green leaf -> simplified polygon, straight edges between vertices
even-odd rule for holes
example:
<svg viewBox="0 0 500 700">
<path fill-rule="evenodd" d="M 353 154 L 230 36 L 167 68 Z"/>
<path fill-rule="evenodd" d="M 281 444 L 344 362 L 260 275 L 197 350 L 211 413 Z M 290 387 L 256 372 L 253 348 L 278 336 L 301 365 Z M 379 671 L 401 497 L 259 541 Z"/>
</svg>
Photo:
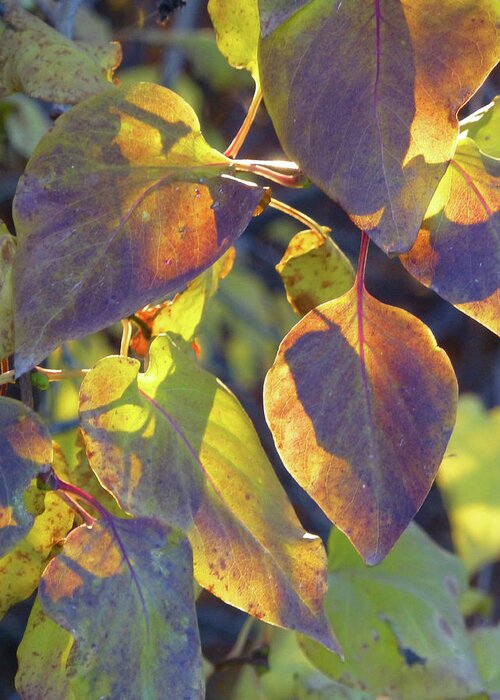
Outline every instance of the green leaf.
<svg viewBox="0 0 500 700">
<path fill-rule="evenodd" d="M 307 657 L 299 644 L 296 634 L 279 630 L 274 633 L 271 641 L 269 655 L 269 671 L 262 674 L 260 681 L 266 697 L 270 700 L 319 700 L 373 700 L 366 694 L 335 682 L 332 678 L 321 673 L 317 669 Z"/>
<path fill-rule="evenodd" d="M 474 573 L 484 565 L 500 558 L 500 409 L 486 410 L 477 397 L 464 395 L 459 402 L 456 425 L 450 440 L 447 453 L 438 473 L 437 481 L 446 503 L 452 531 L 453 542 L 469 573 Z"/>
<path fill-rule="evenodd" d="M 473 140 L 481 151 L 495 158 L 500 158 L 500 96 L 496 96 L 489 104 L 481 108 L 466 118 L 460 121 L 460 133 Z"/>
<path fill-rule="evenodd" d="M 208 10 L 215 29 L 218 48 L 232 66 L 236 68 L 244 68 L 250 71 L 257 84 L 259 80 L 257 57 L 260 26 L 258 0 L 208 0 Z"/>
<path fill-rule="evenodd" d="M 17 94 L 3 99 L 1 103 L 12 108 L 7 113 L 4 120 L 4 127 L 9 142 L 14 150 L 26 159 L 30 157 L 34 149 L 42 137 L 51 126 L 51 122 L 42 106 L 38 101 L 23 94 Z"/>
<path fill-rule="evenodd" d="M 340 297 L 352 287 L 355 275 L 352 265 L 328 234 L 329 230 L 325 229 L 323 236 L 318 231 L 308 230 L 297 233 L 290 242 L 285 253 L 276 268 L 284 283 L 288 300 L 293 308 L 298 314 L 303 315 L 320 304 L 332 299 Z"/>
<path fill-rule="evenodd" d="M 73 523 L 73 511 L 67 504 L 63 502 L 58 494 L 49 492 L 44 495 L 44 511 L 35 518 L 32 528 L 24 538 L 16 546 L 0 559 L 0 619 L 12 605 L 28 598 L 37 587 L 44 568 L 52 549 L 69 531 Z"/>
<path fill-rule="evenodd" d="M 194 553 L 194 571 L 198 583 L 225 601 L 273 624 L 299 629 L 332 648 L 336 648 L 322 610 L 326 561 L 320 540 L 304 532 L 263 450 L 250 420 L 233 394 L 214 377 L 202 369 L 174 344 L 168 336 L 160 336 L 151 344 L 148 370 L 140 375 L 138 362 L 124 357 L 105 358 L 91 370 L 82 383 L 80 395 L 81 424 L 90 463 L 102 484 L 114 494 L 123 508 L 135 515 L 154 515 L 188 530 Z"/>
<path fill-rule="evenodd" d="M 114 42 L 103 45 L 96 45 L 88 43 L 77 43 L 68 39 L 36 17 L 8 0 L 4 0 L 2 4 L 7 7 L 0 21 L 0 97 L 22 91 L 33 97 L 52 102 L 73 104 L 108 87 L 114 71 L 121 62 L 122 54 L 120 43 Z"/>
<path fill-rule="evenodd" d="M 321 305 L 302 319 L 283 340 L 274 364 L 267 376 L 264 388 L 265 413 L 278 450 L 287 469 L 337 526 L 345 532 L 368 563 L 375 564 L 384 558 L 420 507 L 432 484 L 445 450 L 455 420 L 457 385 L 451 364 L 426 326 L 406 311 L 380 303 L 358 285 L 341 298 Z"/>
<path fill-rule="evenodd" d="M 73 531 L 67 539 L 62 553 L 50 562 L 41 581 L 39 593 L 43 609 L 60 625 L 72 633 L 75 641 L 67 662 L 68 678 L 76 698 L 163 698 L 167 688 L 171 698 L 190 700 L 204 697 L 202 663 L 194 604 L 192 580 L 192 558 L 189 544 L 180 532 L 154 519 L 119 520 L 110 518 L 107 522 L 96 522 L 91 529 L 82 526 Z"/>
<path fill-rule="evenodd" d="M 77 700 L 69 684 L 66 671 L 66 663 L 74 642 L 73 637 L 69 633 L 54 622 L 44 611 L 38 595 L 34 603 L 23 638 L 18 648 L 18 670 L 15 682 L 16 687 L 21 697 L 27 700 L 33 698 L 56 700 Z"/>
<path fill-rule="evenodd" d="M 171 292 L 181 289 L 223 254 L 246 227 L 263 195 L 263 188 L 229 177 L 231 162 L 207 144 L 200 133 L 198 119 L 190 107 L 174 93 L 155 84 L 142 83 L 135 86 L 109 90 L 87 100 L 60 117 L 51 132 L 40 142 L 19 183 L 14 203 L 14 215 L 19 242 L 14 274 L 15 284 L 16 370 L 18 374 L 34 365 L 65 339 L 80 337 L 107 326 Z"/>
<path fill-rule="evenodd" d="M 345 655 L 344 662 L 310 640 L 302 639 L 302 645 L 311 661 L 326 675 L 355 688 L 367 690 L 370 695 L 431 700 L 447 698 L 464 698 L 482 690 L 464 623 L 459 610 L 458 596 L 466 587 L 465 571 L 459 560 L 438 547 L 415 525 L 411 525 L 383 563 L 373 568 L 365 566 L 354 549 L 340 531 L 333 530 L 329 543 L 329 591 L 326 599 L 327 613 L 338 636 Z"/>
<path fill-rule="evenodd" d="M 175 296 L 173 300 L 165 302 L 156 308 L 144 310 L 136 313 L 135 317 L 148 327 L 150 337 L 154 338 L 163 333 L 170 333 L 179 341 L 187 343 L 193 342 L 210 300 L 217 291 L 220 279 L 224 278 L 229 272 L 232 266 L 235 252 L 231 247 L 217 262 L 197 277 L 181 292 Z M 144 355 L 147 347 L 147 340 L 143 333 L 139 332 L 132 340 L 131 347 L 137 354 Z"/>
<path fill-rule="evenodd" d="M 489 696 L 490 700 L 495 700 L 498 696 L 495 694 L 500 694 L 500 666 L 498 662 L 500 645 L 500 626 L 475 629 L 471 634 L 470 637 L 477 662 L 480 676 L 484 684 L 484 689 L 490 693 L 496 693 Z"/>
<path fill-rule="evenodd" d="M 490 107 L 471 116 L 471 125 L 463 129 L 455 154 L 431 201 L 414 247 L 400 259 L 408 271 L 426 286 L 431 288 L 449 302 L 500 336 L 500 161 L 497 155 L 500 141 L 498 127 L 500 115 L 500 101 L 495 101 Z"/>
<path fill-rule="evenodd" d="M 33 517 L 25 508 L 24 493 L 37 473 L 48 470 L 52 461 L 52 446 L 50 436 L 45 426 L 36 414 L 19 401 L 0 396 L 0 557 L 12 549 L 29 531 L 33 523 Z"/>
<path fill-rule="evenodd" d="M 404 253 L 412 246 L 431 198 L 455 150 L 458 128 L 457 111 L 481 84 L 498 59 L 495 19 L 496 0 L 413 0 L 410 4 L 397 0 L 392 2 L 357 0 L 299 0 L 291 4 L 283 0 L 259 0 L 262 28 L 259 52 L 259 66 L 264 100 L 281 143 L 289 158 L 297 162 L 307 176 L 345 209 L 353 221 L 389 253 Z"/>
<path fill-rule="evenodd" d="M 10 235 L 4 223 L 0 219 L 0 359 L 8 357 L 14 350 L 13 306 L 12 274 L 13 268 L 13 262 L 16 252 L 16 238 Z"/>
</svg>

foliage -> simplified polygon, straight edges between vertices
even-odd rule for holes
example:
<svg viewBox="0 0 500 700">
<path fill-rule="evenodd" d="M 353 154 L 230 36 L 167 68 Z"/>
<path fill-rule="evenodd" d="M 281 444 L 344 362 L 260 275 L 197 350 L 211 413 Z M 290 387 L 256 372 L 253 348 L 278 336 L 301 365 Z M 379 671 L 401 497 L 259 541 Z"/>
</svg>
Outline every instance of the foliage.
<svg viewBox="0 0 500 700">
<path fill-rule="evenodd" d="M 364 286 L 369 241 L 400 261 L 412 276 L 494 333 L 499 334 L 499 99 L 458 122 L 457 112 L 479 88 L 498 60 L 494 0 L 373 0 L 208 0 L 214 35 L 165 32 L 159 43 L 196 54 L 196 37 L 208 57 L 218 48 L 231 66 L 249 71 L 256 87 L 243 123 L 225 152 L 211 146 L 189 101 L 199 101 L 194 84 L 180 81 L 177 92 L 118 70 L 123 48 L 117 43 L 75 41 L 50 2 L 30 11 L 5 0 L 0 3 L 0 96 L 24 93 L 1 102 L 0 116 L 18 157 L 29 154 L 12 203 L 12 232 L 0 221 L 0 611 L 38 592 L 19 651 L 17 689 L 24 699 L 150 698 L 251 700 L 412 698 L 463 699 L 499 693 L 495 652 L 500 646 L 497 626 L 468 630 L 463 609 L 481 618 L 485 596 L 469 586 L 468 576 L 498 558 L 498 416 L 470 397 L 460 400 L 453 365 L 422 319 L 375 298 Z M 263 398 L 267 422 L 283 465 L 333 523 L 327 554 L 320 537 L 304 530 L 261 442 L 266 441 L 232 391 L 215 376 L 211 345 L 216 330 L 229 335 L 222 361 L 244 386 L 259 362 L 268 369 Z M 233 248 L 253 220 L 271 208 L 298 220 L 304 230 L 285 241 L 277 270 L 285 288 L 279 299 L 241 265 L 245 251 Z M 247 623 L 223 667 L 204 666 L 196 616 L 195 583 L 260 622 Z M 357 272 L 327 227 L 273 195 L 278 187 L 304 188 L 312 181 L 342 208 L 361 232 Z M 463 561 L 439 548 L 413 521 L 444 462 L 437 478 L 448 506 L 454 542 Z M 238 158 L 263 99 L 287 161 Z M 193 70 L 221 89 L 232 84 L 225 63 L 220 77 L 197 56 Z M 58 114 L 49 131 L 43 100 Z M 16 131 L 8 120 L 14 109 L 25 118 Z M 76 11 L 74 2 L 61 0 L 61 13 Z"/>
</svg>

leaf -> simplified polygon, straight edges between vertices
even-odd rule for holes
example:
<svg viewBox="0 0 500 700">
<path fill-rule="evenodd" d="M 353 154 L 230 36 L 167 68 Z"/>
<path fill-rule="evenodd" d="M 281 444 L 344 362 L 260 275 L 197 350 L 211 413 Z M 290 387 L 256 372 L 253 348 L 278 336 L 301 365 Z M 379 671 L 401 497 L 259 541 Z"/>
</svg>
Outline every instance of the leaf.
<svg viewBox="0 0 500 700">
<path fill-rule="evenodd" d="M 493 154 L 498 153 L 498 116 L 500 112 L 500 102 L 496 101 L 493 107 L 486 111 L 481 110 L 473 125 L 463 131 L 454 156 L 430 203 L 417 239 L 413 247 L 401 260 L 406 269 L 424 285 L 431 288 L 449 302 L 500 336 L 500 160 Z M 477 143 L 465 134 L 479 138 Z"/>
<path fill-rule="evenodd" d="M 455 419 L 457 384 L 451 364 L 426 326 L 405 311 L 382 304 L 360 287 L 355 287 L 340 299 L 325 303 L 305 316 L 283 340 L 274 364 L 267 376 L 264 388 L 264 402 L 266 417 L 279 452 L 287 469 L 337 526 L 346 533 L 367 563 L 375 564 L 384 558 L 420 507 L 430 488 L 445 450 Z"/>
<path fill-rule="evenodd" d="M 194 571 L 197 582 L 223 600 L 273 624 L 299 629 L 331 647 L 336 648 L 323 616 L 325 558 L 320 539 L 304 532 L 263 450 L 250 420 L 233 394 L 214 377 L 199 367 L 166 336 L 160 336 L 151 344 L 148 371 L 140 375 L 138 362 L 124 357 L 105 358 L 91 370 L 82 383 L 80 395 L 80 416 L 89 462 L 102 484 L 116 496 L 122 508 L 136 515 L 157 517 L 187 530 L 194 553 Z"/>
<path fill-rule="evenodd" d="M 7 113 L 4 123 L 5 132 L 14 150 L 25 158 L 29 158 L 42 137 L 47 132 L 51 125 L 51 121 L 40 103 L 24 94 L 18 94 L 2 99 L 3 104 L 11 106 L 12 110 Z"/>
<path fill-rule="evenodd" d="M 460 121 L 460 133 L 473 140 L 481 151 L 495 158 L 500 158 L 500 140 L 499 136 L 500 130 L 500 96 L 497 96 L 487 105 L 481 108 L 466 118 Z"/>
<path fill-rule="evenodd" d="M 57 493 L 46 493 L 44 497 L 45 501 L 45 508 L 42 514 L 36 517 L 32 527 L 24 539 L 17 543 L 15 547 L 0 559 L 0 619 L 10 607 L 16 603 L 26 599 L 32 594 L 38 585 L 42 573 L 53 546 L 67 534 L 71 528 L 73 521 L 73 511 L 61 499 Z"/>
<path fill-rule="evenodd" d="M 146 83 L 103 92 L 63 114 L 35 151 L 18 186 L 14 204 L 14 216 L 19 240 L 15 274 L 16 373 L 20 373 L 34 365 L 65 339 L 84 336 L 129 315 L 149 303 L 179 289 L 215 262 L 245 229 L 264 192 L 263 188 L 226 176 L 231 170 L 230 161 L 209 146 L 201 135 L 195 113 L 180 97 L 160 86 Z"/>
<path fill-rule="evenodd" d="M 66 672 L 66 663 L 74 641 L 72 636 L 53 621 L 44 611 L 41 606 L 39 596 L 36 597 L 23 638 L 18 648 L 18 660 L 19 666 L 15 681 L 16 688 L 22 698 L 28 700 L 32 698 L 39 700 L 77 700 L 70 687 Z"/>
<path fill-rule="evenodd" d="M 0 396 L 0 557 L 12 549 L 29 531 L 33 523 L 33 516 L 27 512 L 24 503 L 24 493 L 37 473 L 49 470 L 52 459 L 52 444 L 47 429 L 38 416 L 21 402 Z"/>
<path fill-rule="evenodd" d="M 0 359 L 6 358 L 13 352 L 14 346 L 13 309 L 12 274 L 13 262 L 16 252 L 16 239 L 8 233 L 7 229 L 4 223 L 0 219 Z"/>
<path fill-rule="evenodd" d="M 383 563 L 373 568 L 366 567 L 346 538 L 337 529 L 332 532 L 329 542 L 329 589 L 326 600 L 328 616 L 338 634 L 345 656 L 345 663 L 310 640 L 302 639 L 302 645 L 311 661 L 325 674 L 354 688 L 363 689 L 375 697 L 408 698 L 435 700 L 446 698 L 464 698 L 482 690 L 463 619 L 459 611 L 458 596 L 467 588 L 465 571 L 459 560 L 436 545 L 413 523 L 404 534 Z"/>
<path fill-rule="evenodd" d="M 270 700 L 308 700 L 373 700 L 368 695 L 337 683 L 327 676 L 319 672 L 307 657 L 298 642 L 296 634 L 287 631 L 277 630 L 273 635 L 270 646 L 269 657 L 269 670 L 263 673 L 260 680 L 266 696 Z"/>
<path fill-rule="evenodd" d="M 128 516 L 118 507 L 116 500 L 109 491 L 102 487 L 94 472 L 89 465 L 84 448 L 84 443 L 80 432 L 78 432 L 76 438 L 76 464 L 69 466 L 64 456 L 62 449 L 57 443 L 53 442 L 54 453 L 53 468 L 57 476 L 63 480 L 72 484 L 91 496 L 101 504 L 111 515 L 123 518 Z M 99 517 L 99 514 L 94 511 L 87 501 L 79 501 L 85 510 L 95 517 Z M 77 501 L 81 500 L 76 497 Z"/>
<path fill-rule="evenodd" d="M 171 697 L 181 700 L 193 700 L 204 697 L 201 653 L 194 604 L 192 580 L 192 558 L 188 541 L 176 530 L 154 519 L 119 520 L 110 518 L 108 523 L 96 522 L 92 529 L 82 526 L 73 531 L 66 541 L 63 552 L 51 561 L 43 576 L 39 591 L 42 607 L 57 623 L 72 633 L 76 640 L 67 661 L 68 677 L 76 698 L 163 698 L 167 688 Z"/>
<path fill-rule="evenodd" d="M 121 62 L 122 54 L 120 43 L 114 42 L 104 45 L 76 43 L 68 39 L 36 17 L 10 1 L 4 0 L 2 4 L 6 9 L 0 22 L 0 97 L 16 92 L 24 92 L 33 97 L 52 102 L 73 104 L 108 87 L 114 71 Z"/>
<path fill-rule="evenodd" d="M 293 308 L 299 315 L 303 315 L 322 303 L 340 296 L 349 290 L 353 285 L 355 274 L 351 263 L 334 242 L 328 235 L 328 229 L 325 229 L 324 236 L 313 230 L 302 231 L 296 234 L 290 242 L 285 253 L 276 268 L 282 279 L 286 288 L 287 298 Z"/>
<path fill-rule="evenodd" d="M 484 684 L 484 689 L 490 693 L 496 695 L 489 695 L 490 700 L 495 700 L 500 692 L 500 667 L 498 663 L 498 651 L 500 648 L 500 626 L 494 627 L 486 627 L 477 629 L 472 632 L 470 637 L 476 658 L 481 678 Z"/>
<path fill-rule="evenodd" d="M 136 353 L 142 355 L 146 353 L 149 339 L 163 333 L 170 332 L 187 343 L 191 343 L 195 338 L 209 301 L 215 294 L 218 288 L 219 280 L 224 278 L 230 272 L 233 262 L 235 253 L 234 248 L 230 248 L 219 260 L 189 283 L 185 290 L 176 295 L 174 299 L 155 307 L 138 312 L 135 315 L 149 331 L 149 338 L 146 337 L 143 326 L 132 339 L 131 346 Z"/>
<path fill-rule="evenodd" d="M 215 29 L 218 48 L 232 66 L 236 68 L 244 68 L 251 72 L 252 76 L 257 84 L 259 83 L 259 75 L 257 57 L 260 26 L 258 0 L 209 0 L 208 5 L 209 14 Z"/>
<path fill-rule="evenodd" d="M 431 198 L 455 150 L 458 122 L 455 114 L 480 85 L 498 60 L 498 45 L 495 32 L 496 0 L 426 0 L 381 2 L 316 0 L 288 3 L 281 0 L 259 0 L 262 28 L 259 52 L 259 67 L 264 99 L 283 149 L 313 182 L 344 208 L 354 222 L 388 253 L 403 253 L 411 248 Z"/>
<path fill-rule="evenodd" d="M 477 397 L 464 395 L 459 402 L 456 426 L 450 440 L 447 452 L 439 470 L 437 480 L 446 504 L 452 531 L 453 542 L 469 573 L 474 573 L 483 566 L 500 558 L 500 409 L 486 410 Z"/>
</svg>

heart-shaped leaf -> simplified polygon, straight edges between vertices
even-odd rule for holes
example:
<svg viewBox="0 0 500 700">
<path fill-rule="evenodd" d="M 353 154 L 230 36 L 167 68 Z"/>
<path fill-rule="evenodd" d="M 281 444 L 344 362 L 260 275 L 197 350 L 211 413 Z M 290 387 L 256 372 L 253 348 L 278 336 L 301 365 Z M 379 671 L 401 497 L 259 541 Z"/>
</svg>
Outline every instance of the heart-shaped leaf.
<svg viewBox="0 0 500 700">
<path fill-rule="evenodd" d="M 458 559 L 436 545 L 413 523 L 383 563 L 373 568 L 365 566 L 347 539 L 337 529 L 332 532 L 329 542 L 329 591 L 326 598 L 328 615 L 340 638 L 345 655 L 344 662 L 310 640 L 302 639 L 301 643 L 311 661 L 325 674 L 352 687 L 369 691 L 371 697 L 424 698 L 430 700 L 441 700 L 445 698 L 467 698 L 483 690 L 459 606 L 459 597 L 466 589 L 467 582 L 465 570 Z"/>
<path fill-rule="evenodd" d="M 29 531 L 33 523 L 33 517 L 26 509 L 24 502 L 24 493 L 37 473 L 49 469 L 52 459 L 52 443 L 48 430 L 36 414 L 19 401 L 0 396 L 0 556 L 12 549 Z"/>
<path fill-rule="evenodd" d="M 245 229 L 264 193 L 260 187 L 227 176 L 231 169 L 230 161 L 209 146 L 202 137 L 195 113 L 178 95 L 155 84 L 142 83 L 135 86 L 108 90 L 80 104 L 59 118 L 52 131 L 40 142 L 20 181 L 14 203 L 14 215 L 19 242 L 14 271 L 15 288 L 16 370 L 18 374 L 34 365 L 65 339 L 80 337 L 103 328 L 171 292 L 176 291 L 216 261 Z"/>
<path fill-rule="evenodd" d="M 76 698 L 163 698 L 167 688 L 171 698 L 194 700 L 204 698 L 204 686 L 200 645 L 194 603 L 191 548 L 179 531 L 152 519 L 121 520 L 110 518 L 107 522 L 95 522 L 92 529 L 82 526 L 73 531 L 66 540 L 63 552 L 50 562 L 40 583 L 39 595 L 43 609 L 60 625 L 72 633 L 75 640 L 67 664 L 68 677 Z"/>
<path fill-rule="evenodd" d="M 454 156 L 432 199 L 414 246 L 401 260 L 406 269 L 420 281 L 465 313 L 500 336 L 500 160 L 496 156 L 500 140 L 497 123 L 500 116 L 500 101 L 494 101 L 488 110 L 481 110 L 472 123 L 466 121 Z"/>
<path fill-rule="evenodd" d="M 262 23 L 259 64 L 264 99 L 279 138 L 288 156 L 297 162 L 306 175 L 345 209 L 351 218 L 387 252 L 405 252 L 412 246 L 431 198 L 454 152 L 458 131 L 457 110 L 474 93 L 499 58 L 495 24 L 496 0 L 414 0 L 410 3 L 394 0 L 305 1 L 259 0 Z"/>
<path fill-rule="evenodd" d="M 325 558 L 320 540 L 304 532 L 263 450 L 250 420 L 233 394 L 214 377 L 199 367 L 166 336 L 161 336 L 151 343 L 149 368 L 145 374 L 139 374 L 139 362 L 122 357 L 105 358 L 94 367 L 82 382 L 80 397 L 81 423 L 90 464 L 103 484 L 115 494 L 122 507 L 136 515 L 154 515 L 187 530 L 193 548 L 195 577 L 200 584 L 225 601 L 271 623 L 302 630 L 332 648 L 336 648 L 323 616 Z"/>
<path fill-rule="evenodd" d="M 21 91 L 33 97 L 52 102 L 73 104 L 109 87 L 114 71 L 121 62 L 122 55 L 121 46 L 117 41 L 106 45 L 80 44 L 68 39 L 35 16 L 9 0 L 3 0 L 2 4 L 7 8 L 0 21 L 0 97 Z"/>
<path fill-rule="evenodd" d="M 450 362 L 425 325 L 405 311 L 380 303 L 359 284 L 342 297 L 319 306 L 302 319 L 283 340 L 275 362 L 266 379 L 264 390 L 265 412 L 278 450 L 286 467 L 335 524 L 346 533 L 368 563 L 374 564 L 383 559 L 420 507 L 433 482 L 454 424 L 458 386 Z"/>
</svg>

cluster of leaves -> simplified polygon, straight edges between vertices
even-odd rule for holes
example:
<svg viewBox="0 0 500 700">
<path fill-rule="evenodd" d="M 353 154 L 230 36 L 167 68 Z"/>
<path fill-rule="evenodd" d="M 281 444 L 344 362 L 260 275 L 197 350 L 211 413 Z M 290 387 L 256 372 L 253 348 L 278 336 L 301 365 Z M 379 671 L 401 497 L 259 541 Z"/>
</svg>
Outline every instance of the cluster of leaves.
<svg viewBox="0 0 500 700">
<path fill-rule="evenodd" d="M 448 503 L 457 546 L 466 564 L 437 548 L 412 521 L 435 480 L 456 420 L 458 387 L 452 365 L 426 326 L 409 312 L 379 302 L 365 289 L 364 276 L 369 240 L 400 260 L 413 277 L 499 335 L 499 101 L 495 101 L 458 125 L 457 112 L 485 80 L 498 58 L 495 0 L 356 1 L 306 0 L 210 0 L 208 5 L 220 50 L 232 66 L 249 70 L 256 86 L 247 121 L 224 154 L 207 144 L 193 109 L 177 94 L 152 82 L 111 84 L 122 54 L 119 44 L 92 46 L 72 41 L 8 0 L 0 6 L 0 96 L 19 91 L 45 101 L 69 106 L 37 145 L 18 184 L 13 205 L 14 236 L 0 223 L 0 360 L 14 356 L 14 368 L 1 374 L 3 384 L 30 374 L 35 383 L 63 377 L 37 365 L 60 346 L 123 321 L 122 354 L 104 357 L 79 374 L 77 460 L 69 463 L 39 415 L 23 402 L 0 396 L 0 610 L 39 592 L 19 652 L 18 689 L 23 698 L 161 698 L 205 698 L 205 675 L 196 618 L 194 582 L 253 617 L 294 632 L 259 630 L 269 650 L 267 671 L 259 676 L 252 664 L 213 672 L 206 693 L 231 698 L 467 698 L 500 691 L 488 649 L 499 643 L 497 627 L 469 634 L 462 616 L 486 603 L 468 590 L 467 575 L 500 555 L 500 542 L 486 510 L 499 476 L 477 498 L 469 484 L 495 455 L 481 454 L 482 445 L 493 444 L 497 419 L 472 400 L 463 402 L 454 437 L 460 461 L 445 458 L 439 479 Z M 222 280 L 231 270 L 236 239 L 267 206 L 289 212 L 308 227 L 292 239 L 278 267 L 291 306 L 301 317 L 282 342 L 264 385 L 265 415 L 284 465 L 334 524 L 327 555 L 319 538 L 305 532 L 274 472 L 251 421 L 234 394 L 199 363 L 198 328 Z M 343 208 L 362 233 L 357 273 L 322 225 L 273 198 L 269 187 L 249 180 L 248 173 L 297 187 L 308 178 Z M 293 162 L 240 160 L 237 156 L 262 96 L 284 151 Z M 482 502 L 481 519 L 467 517 Z"/>
</svg>

